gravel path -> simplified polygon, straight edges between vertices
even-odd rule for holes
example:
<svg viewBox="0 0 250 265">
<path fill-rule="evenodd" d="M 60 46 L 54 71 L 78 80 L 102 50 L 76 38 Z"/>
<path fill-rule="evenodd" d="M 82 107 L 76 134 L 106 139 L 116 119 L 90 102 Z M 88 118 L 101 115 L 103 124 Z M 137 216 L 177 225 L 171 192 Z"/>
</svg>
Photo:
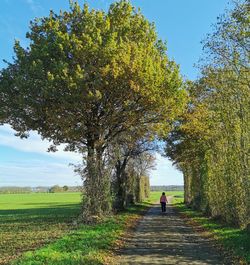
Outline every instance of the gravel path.
<svg viewBox="0 0 250 265">
<path fill-rule="evenodd" d="M 168 204 L 166 213 L 161 213 L 159 205 L 156 205 L 150 209 L 138 225 L 136 230 L 130 238 L 126 239 L 125 247 L 119 252 L 120 259 L 116 264 L 123 265 L 157 264 L 200 265 L 205 265 L 212 264 L 216 265 L 229 264 L 223 262 L 223 258 L 217 250 L 212 245 L 209 239 L 202 237 L 194 231 L 192 227 L 186 224 L 185 222 L 174 209 L 172 205 Z"/>
</svg>

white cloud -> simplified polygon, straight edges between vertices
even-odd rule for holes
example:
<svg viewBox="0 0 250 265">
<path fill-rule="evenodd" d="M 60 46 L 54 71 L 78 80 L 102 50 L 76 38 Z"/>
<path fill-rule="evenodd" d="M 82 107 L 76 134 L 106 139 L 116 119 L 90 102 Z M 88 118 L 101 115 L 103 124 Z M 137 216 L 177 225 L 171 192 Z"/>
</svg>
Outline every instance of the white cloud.
<svg viewBox="0 0 250 265">
<path fill-rule="evenodd" d="M 67 152 L 63 151 L 65 145 L 62 145 L 58 147 L 58 151 L 54 153 L 52 152 L 47 152 L 48 147 L 50 146 L 50 142 L 46 140 L 42 140 L 40 136 L 35 132 L 31 132 L 29 138 L 27 139 L 21 139 L 18 137 L 14 136 L 15 132 L 9 125 L 2 125 L 4 126 L 0 126 L 0 145 L 8 146 L 21 151 L 27 152 L 31 152 L 46 155 L 55 158 L 61 158 L 73 161 L 80 161 L 81 157 L 79 154 L 72 152 Z"/>
<path fill-rule="evenodd" d="M 14 159 L 6 157 L 0 164 L 0 186 L 36 186 L 40 185 L 49 186 L 57 184 L 62 185 L 81 185 L 81 178 L 75 174 L 72 167 L 69 167 L 69 163 L 77 164 L 81 159 L 80 155 L 72 152 L 67 152 L 63 151 L 63 145 L 59 147 L 59 151 L 52 153 L 47 152 L 48 147 L 50 146 L 50 142 L 46 140 L 42 140 L 40 136 L 35 132 L 31 132 L 29 139 L 21 139 L 18 137 L 14 136 L 15 131 L 8 125 L 0 126 L 0 145 L 13 148 L 24 153 L 24 155 Z M 37 159 L 27 159 L 25 153 L 38 154 Z"/>
<path fill-rule="evenodd" d="M 80 155 L 75 153 L 63 151 L 63 146 L 59 146 L 59 151 L 54 153 L 45 152 L 50 145 L 49 141 L 43 140 L 41 138 L 36 132 L 31 132 L 30 137 L 22 140 L 14 135 L 15 131 L 8 125 L 4 125 L 0 127 L 0 145 L 10 147 L 23 152 L 40 154 L 41 155 L 46 155 L 50 162 L 42 156 L 40 160 L 34 160 L 25 162 L 23 159 L 13 160 L 0 166 L 0 181 L 1 185 L 23 185 L 21 184 L 30 185 L 43 185 L 66 184 L 74 185 L 75 179 L 81 179 L 75 176 L 74 175 L 73 169 L 68 166 L 69 163 L 77 164 L 81 159 Z M 176 169 L 168 159 L 156 154 L 156 169 L 150 172 L 150 179 L 151 185 L 183 185 L 183 177 L 181 172 Z"/>
<path fill-rule="evenodd" d="M 1 171 L 0 180 L 1 186 L 41 186 L 39 185 L 47 186 L 51 186 L 56 184 L 61 185 L 81 185 L 82 182 L 80 177 L 73 172 L 73 168 L 69 167 L 65 164 L 61 163 L 49 162 L 41 160 L 30 160 L 32 161 L 5 162 L 0 165 L 0 173 Z"/>
</svg>

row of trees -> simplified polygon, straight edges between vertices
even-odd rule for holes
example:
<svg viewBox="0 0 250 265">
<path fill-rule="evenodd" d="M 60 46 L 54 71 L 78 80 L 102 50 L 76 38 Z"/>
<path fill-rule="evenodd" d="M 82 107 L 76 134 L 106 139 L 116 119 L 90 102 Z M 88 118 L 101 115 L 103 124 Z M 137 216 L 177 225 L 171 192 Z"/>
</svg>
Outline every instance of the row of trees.
<svg viewBox="0 0 250 265">
<path fill-rule="evenodd" d="M 48 193 L 67 192 L 78 192 L 82 191 L 82 186 L 69 186 L 65 185 L 63 186 L 55 185 L 51 187 L 46 186 L 28 187 L 10 186 L 6 186 L 0 187 L 0 194 L 13 194 L 32 193 Z"/>
<path fill-rule="evenodd" d="M 30 187 L 25 187 L 11 186 L 7 187 L 9 186 L 3 186 L 5 187 L 0 187 L 0 194 L 15 194 L 26 193 L 30 193 L 32 192 L 32 188 Z"/>
<path fill-rule="evenodd" d="M 83 163 L 75 169 L 82 175 L 84 185 L 83 215 L 85 220 L 90 220 L 92 216 L 101 216 L 109 213 L 113 204 L 116 209 L 123 208 L 128 201 L 141 200 L 148 192 L 148 179 L 142 176 L 146 174 L 147 169 L 151 167 L 153 159 L 152 155 L 155 139 L 168 133 L 172 123 L 182 112 L 185 105 L 186 94 L 182 88 L 182 82 L 177 65 L 167 57 L 165 44 L 157 36 L 154 25 L 148 22 L 128 1 L 123 0 L 111 5 L 107 12 L 90 10 L 86 4 L 82 9 L 77 3 L 71 2 L 70 11 L 57 14 L 51 11 L 50 15 L 33 21 L 27 34 L 30 44 L 28 48 L 23 48 L 17 40 L 14 47 L 15 54 L 14 63 L 8 63 L 8 67 L 2 70 L 0 76 L 0 122 L 10 124 L 17 132 L 17 136 L 28 137 L 29 130 L 35 130 L 44 138 L 48 139 L 53 143 L 49 151 L 56 151 L 56 145 L 67 144 L 66 150 L 82 153 Z"/>
<path fill-rule="evenodd" d="M 250 221 L 250 176 L 249 157 L 250 125 L 250 101 L 249 40 L 250 10 L 249 1 L 237 1 L 233 9 L 220 17 L 214 31 L 204 42 L 205 55 L 201 63 L 201 76 L 196 82 L 188 82 L 187 89 L 189 96 L 189 104 L 186 112 L 179 121 L 175 123 L 175 128 L 166 139 L 166 153 L 178 166 L 184 172 L 185 190 L 185 202 L 215 217 L 220 217 L 229 223 L 245 228 Z"/>
</svg>

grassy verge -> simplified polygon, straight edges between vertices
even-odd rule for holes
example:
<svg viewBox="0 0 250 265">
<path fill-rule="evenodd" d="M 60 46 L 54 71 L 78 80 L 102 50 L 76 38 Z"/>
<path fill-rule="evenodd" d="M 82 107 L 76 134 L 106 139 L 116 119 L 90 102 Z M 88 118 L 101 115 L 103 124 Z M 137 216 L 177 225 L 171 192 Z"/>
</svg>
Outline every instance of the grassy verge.
<svg viewBox="0 0 250 265">
<path fill-rule="evenodd" d="M 250 236 L 247 231 L 228 226 L 225 224 L 211 218 L 205 217 L 201 212 L 195 211 L 191 209 L 186 207 L 183 203 L 183 199 L 179 198 L 174 198 L 173 203 L 180 213 L 189 218 L 189 222 L 195 226 L 199 226 L 207 236 L 213 236 L 217 241 L 227 252 L 236 262 L 231 264 L 250 264 Z"/>
<path fill-rule="evenodd" d="M 34 250 L 26 252 L 20 257 L 18 259 L 12 260 L 14 256 L 11 257 L 12 262 L 9 264 L 18 265 L 75 265 L 84 264 L 88 265 L 111 264 L 116 264 L 112 256 L 112 250 L 119 247 L 122 242 L 118 240 L 126 232 L 129 227 L 133 227 L 146 210 L 151 206 L 151 202 L 154 202 L 156 195 L 152 193 L 152 196 L 143 203 L 131 207 L 126 211 L 110 217 L 108 218 L 102 223 L 94 225 L 79 225 L 76 229 L 62 233 L 58 239 L 46 244 L 42 247 L 38 243 L 34 244 Z M 51 230 L 50 224 L 46 218 L 40 218 L 45 224 L 39 223 L 45 230 L 45 226 L 49 226 L 47 229 Z M 71 218 L 75 214 L 67 212 Z M 56 205 L 54 210 L 56 212 L 59 205 Z M 32 232 L 35 237 L 34 226 Z M 55 231 L 59 229 L 54 226 Z M 55 220 L 56 223 L 56 217 L 50 221 Z M 23 237 L 23 242 L 25 242 L 25 237 Z M 22 219 L 19 215 L 19 221 Z M 29 217 L 25 216 L 27 221 Z M 26 229 L 25 236 L 28 232 Z M 48 211 L 46 207 L 44 211 Z M 33 235 L 28 235 L 29 237 Z"/>
</svg>

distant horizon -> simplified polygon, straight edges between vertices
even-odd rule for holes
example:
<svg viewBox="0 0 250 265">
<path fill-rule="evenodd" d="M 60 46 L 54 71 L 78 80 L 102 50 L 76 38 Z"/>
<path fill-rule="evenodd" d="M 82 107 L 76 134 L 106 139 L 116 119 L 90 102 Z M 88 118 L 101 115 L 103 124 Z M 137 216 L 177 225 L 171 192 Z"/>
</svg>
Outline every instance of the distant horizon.
<svg viewBox="0 0 250 265">
<path fill-rule="evenodd" d="M 43 188 L 47 188 L 58 185 L 58 186 L 63 187 L 63 186 L 74 187 L 78 187 L 83 185 L 76 186 L 66 185 L 67 184 L 63 185 L 55 184 L 54 185 L 44 186 L 20 186 L 12 185 L 14 186 L 7 185 L 9 186 L 2 185 L 4 186 L 0 185 L 0 188 L 4 188 L 8 187 L 13 188 L 36 188 L 40 187 Z M 150 187 L 184 187 L 184 185 L 150 185 Z"/>
</svg>

